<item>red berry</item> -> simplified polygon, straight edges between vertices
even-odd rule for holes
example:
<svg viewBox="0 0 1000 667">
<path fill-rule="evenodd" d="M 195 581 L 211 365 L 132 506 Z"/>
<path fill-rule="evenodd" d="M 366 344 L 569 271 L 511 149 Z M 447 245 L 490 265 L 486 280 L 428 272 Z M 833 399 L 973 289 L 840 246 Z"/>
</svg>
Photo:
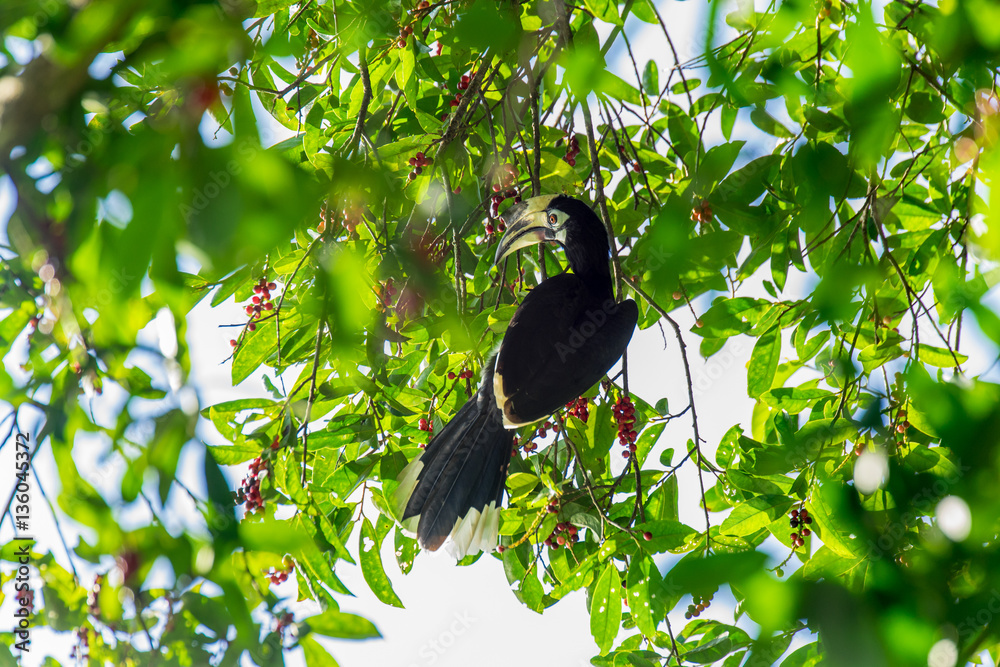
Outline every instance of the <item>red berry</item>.
<svg viewBox="0 0 1000 667">
<path fill-rule="evenodd" d="M 447 378 L 453 380 L 456 379 L 456 374 L 453 372 L 448 372 L 447 376 L 449 377 Z"/>
<path fill-rule="evenodd" d="M 237 341 L 234 339 L 229 340 L 231 347 L 235 348 L 237 345 Z"/>
<path fill-rule="evenodd" d="M 254 322 L 250 322 L 247 326 L 248 330 L 252 332 L 256 330 L 256 325 Z"/>
<path fill-rule="evenodd" d="M 268 302 L 264 304 L 263 305 L 264 310 L 268 310 L 269 311 L 273 309 L 273 303 L 269 302 Z"/>
<path fill-rule="evenodd" d="M 252 315 L 254 311 L 254 310 L 252 305 L 248 305 L 245 307 L 245 311 L 247 315 Z"/>
<path fill-rule="evenodd" d="M 643 537 L 646 541 L 650 541 L 653 537 L 652 533 L 649 531 L 647 531 L 643 533 Z"/>
<path fill-rule="evenodd" d="M 263 287 L 262 286 L 258 284 L 259 285 L 255 285 L 253 289 L 254 293 L 258 294 L 262 291 Z"/>
</svg>

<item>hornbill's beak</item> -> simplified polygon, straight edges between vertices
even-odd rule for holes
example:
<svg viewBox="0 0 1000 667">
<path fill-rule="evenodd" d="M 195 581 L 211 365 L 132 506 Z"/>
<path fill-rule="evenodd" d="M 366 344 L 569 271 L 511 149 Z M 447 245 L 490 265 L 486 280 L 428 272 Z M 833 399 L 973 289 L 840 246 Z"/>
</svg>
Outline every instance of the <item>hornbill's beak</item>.
<svg viewBox="0 0 1000 667">
<path fill-rule="evenodd" d="M 555 211 L 550 211 L 549 205 L 556 195 L 544 195 L 530 198 L 512 206 L 506 210 L 502 217 L 506 226 L 506 231 L 500 241 L 494 264 L 499 264 L 504 258 L 523 247 L 548 241 L 562 242 L 565 240 L 560 233 L 563 216 L 557 216 Z"/>
</svg>

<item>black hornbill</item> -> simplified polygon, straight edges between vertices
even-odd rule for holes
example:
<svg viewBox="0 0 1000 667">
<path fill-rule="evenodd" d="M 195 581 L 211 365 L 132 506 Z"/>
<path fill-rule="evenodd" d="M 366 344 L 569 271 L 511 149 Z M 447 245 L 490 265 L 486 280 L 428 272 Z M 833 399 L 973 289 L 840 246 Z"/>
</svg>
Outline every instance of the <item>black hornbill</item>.
<svg viewBox="0 0 1000 667">
<path fill-rule="evenodd" d="M 634 300 L 615 302 L 609 264 L 609 240 L 606 229 L 592 209 L 582 201 L 562 195 L 532 197 L 509 208 L 503 216 L 507 227 L 496 254 L 496 264 L 515 251 L 531 244 L 554 242 L 563 247 L 572 270 L 546 279 L 528 293 L 510 321 L 498 351 L 486 363 L 478 391 L 402 473 L 393 502 L 404 527 L 415 531 L 422 548 L 435 551 L 451 536 L 451 552 L 459 558 L 480 551 L 491 551 L 496 547 L 502 496 L 513 446 L 514 429 L 545 418 L 592 387 L 623 354 L 637 322 L 638 310 Z"/>
</svg>

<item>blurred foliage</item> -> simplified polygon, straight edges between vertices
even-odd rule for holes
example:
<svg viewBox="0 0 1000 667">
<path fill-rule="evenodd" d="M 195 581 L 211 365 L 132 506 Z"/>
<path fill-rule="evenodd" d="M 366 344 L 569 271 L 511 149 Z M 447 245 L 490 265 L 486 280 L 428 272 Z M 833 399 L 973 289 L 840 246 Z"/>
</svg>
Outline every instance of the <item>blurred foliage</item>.
<svg viewBox="0 0 1000 667">
<path fill-rule="evenodd" d="M 171 664 L 283 664 L 283 648 L 302 647 L 308 664 L 329 664 L 323 637 L 377 638 L 372 622 L 340 610 L 339 562 L 357 563 L 378 600 L 401 607 L 380 557 L 386 539 L 406 573 L 420 549 L 397 528 L 386 501 L 403 466 L 475 390 L 463 370 L 479 371 L 526 289 L 560 270 L 561 254 L 547 247 L 494 270 L 495 212 L 516 196 L 563 191 L 593 202 L 614 229 L 618 287 L 641 303 L 640 326 L 672 325 L 687 369 L 694 341 L 710 363 L 736 335 L 754 339 L 745 385 L 755 405 L 752 424 L 734 425 L 718 445 L 701 440 L 692 377 L 686 377 L 690 405 L 650 404 L 633 395 L 638 443 L 623 472 L 612 407 L 624 395 L 624 376 L 589 390 L 587 419 L 575 407 L 548 426 L 524 428 L 511 468 L 497 565 L 527 608 L 540 612 L 575 590 L 586 590 L 599 665 L 947 665 L 1000 656 L 997 451 L 1000 388 L 974 376 L 991 365 L 959 350 L 970 312 L 984 338 L 1000 345 L 1000 319 L 981 301 L 994 283 L 1000 240 L 991 188 L 1000 176 L 997 8 L 981 0 L 871 4 L 791 1 L 763 9 L 708 4 L 709 28 L 699 57 L 663 72 L 633 33 L 671 25 L 648 0 L 454 2 L 21 0 L 0 7 L 0 162 L 17 198 L 3 251 L 0 337 L 9 350 L 1 374 L 9 434 L 29 430 L 59 467 L 58 506 L 71 519 L 70 561 L 36 553 L 35 626 L 76 635 L 76 654 L 104 664 Z M 186 316 L 203 299 L 248 309 L 231 340 L 233 385 L 262 370 L 270 397 L 200 407 L 190 385 Z M 696 470 L 706 524 L 679 520 L 677 471 Z M 722 587 L 739 601 L 731 624 L 697 617 Z M 271 588 L 290 576 L 323 613 L 294 618 L 294 601 Z M 195 489 L 177 478 L 184 448 L 205 460 Z M 672 419 L 692 420 L 687 444 L 657 442 Z M 259 139 L 266 115 L 291 137 L 267 148 Z M 204 445 L 195 432 L 208 419 L 230 445 Z M 252 465 L 235 493 L 218 466 Z M 143 584 L 157 561 L 172 574 L 166 590 Z M 609 53 L 620 54 L 635 75 L 620 78 L 605 67 Z M 689 333 L 677 327 L 674 309 L 690 310 L 698 320 Z M 683 556 L 664 574 L 656 567 L 666 552 Z M 686 626 L 666 621 L 668 611 L 688 608 Z M 0 658 L 11 658 L 13 635 L 2 636 Z M 737 36 L 717 40 L 724 21 Z"/>
</svg>

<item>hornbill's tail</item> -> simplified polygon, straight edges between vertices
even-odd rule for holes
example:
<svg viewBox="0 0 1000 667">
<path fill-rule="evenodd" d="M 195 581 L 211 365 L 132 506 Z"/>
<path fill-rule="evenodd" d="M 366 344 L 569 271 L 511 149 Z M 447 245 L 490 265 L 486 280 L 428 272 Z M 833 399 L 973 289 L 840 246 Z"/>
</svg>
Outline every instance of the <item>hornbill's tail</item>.
<svg viewBox="0 0 1000 667">
<path fill-rule="evenodd" d="M 393 498 L 397 508 L 402 508 L 401 517 L 404 527 L 412 530 L 415 521 L 417 537 L 422 548 L 435 551 L 451 536 L 448 550 L 458 559 L 481 550 L 488 552 L 496 548 L 502 496 L 513 445 L 513 432 L 505 429 L 493 394 L 493 370 L 495 357 L 488 361 L 479 390 L 414 460 L 401 472 L 400 485 Z"/>
</svg>

